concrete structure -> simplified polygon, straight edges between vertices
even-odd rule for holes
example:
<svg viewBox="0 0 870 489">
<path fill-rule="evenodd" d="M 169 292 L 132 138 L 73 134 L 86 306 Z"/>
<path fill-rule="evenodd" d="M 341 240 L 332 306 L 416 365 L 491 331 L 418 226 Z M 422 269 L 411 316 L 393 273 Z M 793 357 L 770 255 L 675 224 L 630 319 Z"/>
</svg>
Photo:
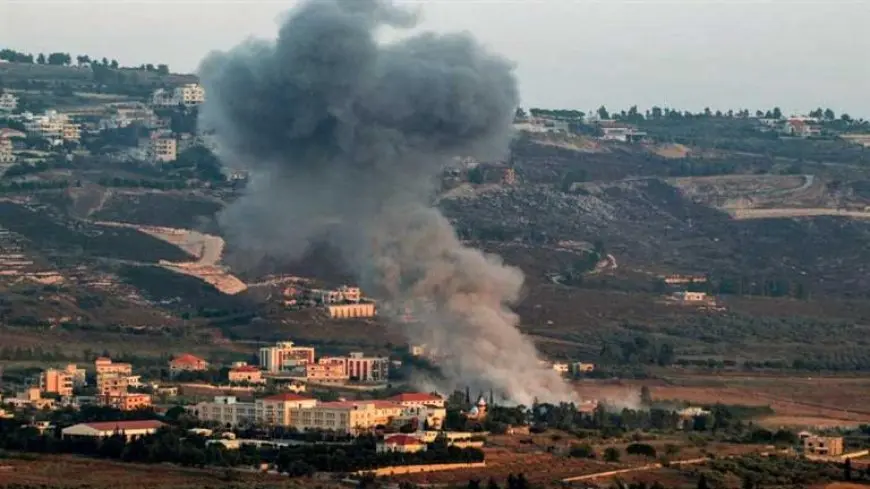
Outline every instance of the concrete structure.
<svg viewBox="0 0 870 489">
<path fill-rule="evenodd" d="M 0 137 L 0 164 L 7 164 L 14 163 L 16 159 L 13 150 L 13 145 L 11 139 L 4 137 Z"/>
<path fill-rule="evenodd" d="M 152 95 L 151 100 L 151 105 L 159 107 L 174 107 L 180 105 L 191 106 L 195 106 L 204 102 L 205 98 L 205 90 L 198 84 L 188 84 L 178 87 L 171 91 L 160 89 L 156 90 Z"/>
<path fill-rule="evenodd" d="M 154 133 L 149 139 L 146 151 L 148 159 L 152 161 L 162 163 L 175 161 L 177 158 L 177 142 L 175 138 L 170 135 L 163 133 Z"/>
<path fill-rule="evenodd" d="M 40 391 L 47 393 L 53 393 L 65 397 L 72 396 L 74 385 L 73 376 L 64 370 L 54 369 L 46 369 L 40 376 Z"/>
<path fill-rule="evenodd" d="M 673 294 L 674 298 L 682 302 L 692 303 L 699 302 L 706 302 L 708 299 L 707 294 L 703 292 L 695 292 L 681 291 Z"/>
<path fill-rule="evenodd" d="M 315 349 L 312 347 L 303 347 L 295 346 L 293 342 L 279 342 L 275 346 L 260 348 L 260 366 L 266 370 L 273 373 L 290 370 L 299 367 L 303 367 L 308 364 L 314 362 L 315 354 Z"/>
<path fill-rule="evenodd" d="M 18 97 L 8 92 L 4 92 L 0 97 L 0 111 L 5 112 L 12 112 L 17 108 L 18 104 Z"/>
<path fill-rule="evenodd" d="M 249 365 L 240 365 L 230 369 L 228 373 L 228 378 L 229 382 L 234 383 L 262 384 L 266 382 L 262 375 L 262 371 L 257 367 Z"/>
<path fill-rule="evenodd" d="M 351 303 L 349 304 L 330 304 L 326 306 L 326 308 L 330 318 L 367 318 L 375 316 L 375 307 L 374 303 Z"/>
<path fill-rule="evenodd" d="M 788 135 L 805 138 L 810 137 L 817 137 L 821 135 L 821 130 L 819 126 L 812 123 L 813 120 L 802 118 L 792 118 L 787 120 L 783 126 L 783 132 Z"/>
<path fill-rule="evenodd" d="M 114 363 L 109 357 L 99 357 L 94 362 L 96 373 L 98 376 L 102 374 L 115 374 L 128 376 L 132 374 L 132 365 L 128 363 Z"/>
<path fill-rule="evenodd" d="M 86 369 L 82 368 L 78 368 L 76 364 L 69 364 L 65 367 L 64 371 L 72 377 L 74 387 L 81 387 L 86 385 L 86 378 L 87 374 Z"/>
<path fill-rule="evenodd" d="M 224 426 L 236 427 L 241 426 L 247 426 L 259 423 L 272 426 L 293 426 L 293 411 L 315 408 L 317 400 L 289 393 L 283 393 L 251 402 L 240 402 L 236 397 L 228 396 L 217 396 L 210 402 L 202 402 L 194 406 L 190 410 L 193 415 L 202 420 L 217 422 Z"/>
<path fill-rule="evenodd" d="M 414 436 L 403 434 L 396 434 L 387 436 L 381 441 L 376 444 L 376 451 L 379 453 L 390 452 L 413 453 L 426 451 L 427 445 L 422 441 Z"/>
<path fill-rule="evenodd" d="M 174 376 L 185 371 L 191 372 L 208 370 L 209 364 L 204 359 L 188 353 L 183 353 L 169 361 L 170 376 Z"/>
<path fill-rule="evenodd" d="M 305 376 L 309 382 L 322 383 L 343 383 L 349 380 L 346 361 L 345 357 L 324 357 L 319 359 L 316 363 L 310 363 L 305 366 Z"/>
<path fill-rule="evenodd" d="M 31 113 L 25 113 L 22 117 L 25 128 L 28 133 L 48 140 L 53 142 L 68 141 L 72 141 L 77 142 L 80 137 L 80 130 L 78 124 L 73 123 L 67 114 L 61 114 L 54 110 L 50 110 L 41 115 L 35 115 Z"/>
<path fill-rule="evenodd" d="M 123 411 L 133 411 L 147 408 L 152 406 L 152 400 L 150 395 L 142 393 L 138 393 L 120 392 L 116 393 L 112 392 L 100 396 L 100 400 L 101 404 Z"/>
<path fill-rule="evenodd" d="M 54 408 L 54 400 L 50 399 L 42 398 L 40 389 L 37 387 L 32 387 L 17 393 L 15 397 L 6 399 L 3 402 L 17 408 L 31 406 L 39 410 Z"/>
<path fill-rule="evenodd" d="M 574 374 L 587 373 L 593 372 L 595 369 L 595 364 L 589 363 L 580 362 L 576 362 L 572 364 L 572 371 Z"/>
<path fill-rule="evenodd" d="M 294 425 L 299 430 L 329 430 L 356 435 L 370 431 L 379 426 L 386 426 L 392 423 L 394 419 L 400 417 L 404 410 L 403 406 L 387 401 L 345 401 L 324 403 L 309 409 L 294 409 L 291 413 Z"/>
<path fill-rule="evenodd" d="M 308 409 L 316 407 L 317 403 L 316 399 L 308 398 L 290 393 L 282 393 L 261 399 L 255 400 L 255 421 L 272 426 L 293 426 L 293 422 L 291 413 L 293 410 Z"/>
<path fill-rule="evenodd" d="M 321 291 L 320 299 L 323 304 L 337 304 L 350 302 L 353 303 L 357 303 L 362 299 L 360 287 L 341 286 L 337 289 L 331 290 Z"/>
<path fill-rule="evenodd" d="M 63 439 L 76 438 L 103 438 L 121 434 L 125 436 L 128 442 L 141 436 L 152 435 L 165 424 L 159 421 L 147 420 L 145 421 L 116 421 L 104 422 L 82 423 L 65 428 L 61 431 Z"/>
<path fill-rule="evenodd" d="M 829 437 L 813 435 L 804 437 L 802 444 L 804 453 L 812 455 L 835 456 L 843 455 L 844 450 L 843 437 Z"/>
<path fill-rule="evenodd" d="M 356 380 L 362 382 L 384 382 L 388 379 L 390 362 L 388 357 L 367 357 L 361 352 L 353 352 L 345 359 L 347 376 L 352 380 Z"/>
<path fill-rule="evenodd" d="M 555 362 L 551 365 L 552 370 L 553 370 L 561 374 L 565 374 L 569 373 L 570 369 L 569 363 Z"/>
</svg>

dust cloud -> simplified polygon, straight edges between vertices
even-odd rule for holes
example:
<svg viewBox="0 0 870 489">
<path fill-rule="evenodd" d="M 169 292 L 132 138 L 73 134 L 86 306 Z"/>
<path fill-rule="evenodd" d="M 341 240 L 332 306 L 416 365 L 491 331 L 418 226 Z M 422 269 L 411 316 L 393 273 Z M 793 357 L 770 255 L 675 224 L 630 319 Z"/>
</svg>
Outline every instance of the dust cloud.
<svg viewBox="0 0 870 489">
<path fill-rule="evenodd" d="M 469 34 L 418 34 L 388 44 L 377 40 L 381 28 L 403 29 L 415 26 L 415 16 L 386 2 L 367 0 L 322 0 L 303 3 L 289 13 L 274 42 L 251 40 L 227 52 L 212 53 L 201 63 L 200 76 L 208 97 L 200 112 L 202 128 L 214 132 L 223 162 L 249 170 L 251 178 L 244 195 L 226 209 L 219 221 L 229 240 L 253 255 L 298 258 L 315 240 L 326 239 L 354 269 L 365 292 L 383 303 L 382 311 L 410 312 L 418 319 L 405 328 L 410 343 L 424 343 L 444 356 L 440 364 L 448 388 L 467 386 L 484 391 L 491 389 L 512 402 L 529 404 L 535 399 L 554 402 L 574 400 L 575 395 L 556 372 L 541 365 L 535 347 L 517 330 L 518 316 L 508 307 L 518 299 L 524 279 L 519 269 L 505 266 L 499 258 L 462 245 L 449 221 L 431 205 L 439 175 L 455 156 L 496 159 L 507 151 L 518 94 L 512 64 L 486 51 Z"/>
</svg>

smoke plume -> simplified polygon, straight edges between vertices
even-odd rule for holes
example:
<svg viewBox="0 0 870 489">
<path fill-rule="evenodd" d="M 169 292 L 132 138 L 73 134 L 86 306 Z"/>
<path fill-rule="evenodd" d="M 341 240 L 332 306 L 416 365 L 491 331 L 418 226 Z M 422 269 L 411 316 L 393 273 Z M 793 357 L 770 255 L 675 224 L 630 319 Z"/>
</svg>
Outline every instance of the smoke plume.
<svg viewBox="0 0 870 489">
<path fill-rule="evenodd" d="M 452 385 L 494 391 L 517 403 L 572 400 L 573 394 L 556 373 L 541 366 L 534 347 L 517 329 L 518 317 L 507 307 L 517 300 L 524 280 L 520 271 L 478 251 L 463 246 L 447 219 L 431 205 L 438 176 L 454 157 L 498 158 L 507 150 L 518 93 L 511 63 L 487 52 L 467 34 L 420 34 L 387 44 L 376 40 L 379 27 L 407 28 L 414 25 L 415 17 L 380 0 L 322 0 L 303 3 L 289 14 L 275 42 L 249 41 L 225 53 L 212 53 L 199 70 L 208 98 L 201 111 L 201 125 L 215 133 L 223 161 L 250 171 L 251 179 L 245 193 L 219 217 L 231 242 L 262 256 L 299 257 L 314 240 L 326 236 L 356 273 L 365 292 L 383 303 L 383 311 L 410 312 L 420 320 L 406 326 L 409 341 L 424 344 L 446 357 L 439 366 Z"/>
</svg>

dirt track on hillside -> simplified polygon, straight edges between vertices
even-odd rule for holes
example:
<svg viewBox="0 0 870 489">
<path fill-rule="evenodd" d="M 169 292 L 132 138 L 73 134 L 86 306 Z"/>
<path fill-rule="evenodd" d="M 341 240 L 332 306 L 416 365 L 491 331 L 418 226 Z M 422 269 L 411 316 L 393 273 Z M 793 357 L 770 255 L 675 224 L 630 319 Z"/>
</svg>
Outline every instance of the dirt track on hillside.
<svg viewBox="0 0 870 489">
<path fill-rule="evenodd" d="M 870 219 L 870 211 L 855 211 L 841 210 L 830 208 L 774 208 L 770 209 L 731 209 L 729 212 L 735 220 L 758 219 L 769 219 L 782 218 L 805 217 L 832 216 L 856 218 L 861 219 Z"/>
</svg>

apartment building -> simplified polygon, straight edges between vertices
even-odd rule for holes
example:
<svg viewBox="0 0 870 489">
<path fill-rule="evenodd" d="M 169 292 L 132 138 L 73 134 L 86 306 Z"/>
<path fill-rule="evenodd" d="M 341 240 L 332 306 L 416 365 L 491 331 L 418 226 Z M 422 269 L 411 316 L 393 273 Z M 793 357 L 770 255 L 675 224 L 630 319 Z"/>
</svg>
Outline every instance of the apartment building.
<svg viewBox="0 0 870 489">
<path fill-rule="evenodd" d="M 13 150 L 13 145 L 11 139 L 4 137 L 0 137 L 0 164 L 5 164 L 14 163 L 16 159 Z"/>
<path fill-rule="evenodd" d="M 349 380 L 347 369 L 346 360 L 344 357 L 322 357 L 315 363 L 310 363 L 305 366 L 305 371 L 306 377 L 309 382 L 324 383 L 343 383 Z"/>
<path fill-rule="evenodd" d="M 124 411 L 132 411 L 147 408 L 152 405 L 151 395 L 140 393 L 118 392 L 105 394 L 100 396 L 100 400 L 103 405 Z"/>
<path fill-rule="evenodd" d="M 175 161 L 177 158 L 177 140 L 169 134 L 156 133 L 151 136 L 148 142 L 148 146 L 146 150 L 148 158 L 152 161 L 162 163 Z"/>
<path fill-rule="evenodd" d="M 370 431 L 379 426 L 386 426 L 402 415 L 404 407 L 395 403 L 386 401 L 345 401 L 324 403 L 308 409 L 292 409 L 291 414 L 294 427 L 300 431 L 309 430 L 329 430 L 356 435 Z"/>
<path fill-rule="evenodd" d="M 97 376 L 104 374 L 111 374 L 128 376 L 132 374 L 132 365 L 128 363 L 116 363 L 107 357 L 98 357 L 94 363 Z"/>
<path fill-rule="evenodd" d="M 61 114 L 54 110 L 50 110 L 41 115 L 36 115 L 29 113 L 24 114 L 23 118 L 26 131 L 31 134 L 53 141 L 72 141 L 77 142 L 80 137 L 80 132 L 79 125 L 72 122 L 67 114 Z"/>
<path fill-rule="evenodd" d="M 269 372 L 273 373 L 290 370 L 299 367 L 303 367 L 308 364 L 314 362 L 315 354 L 315 349 L 312 347 L 305 347 L 295 346 L 293 342 L 290 341 L 286 342 L 279 342 L 273 346 L 260 348 L 259 356 L 260 362 L 260 366 Z"/>
<path fill-rule="evenodd" d="M 5 112 L 12 112 L 17 108 L 18 104 L 18 97 L 17 97 L 11 93 L 6 92 L 0 95 L 0 111 Z"/>
<path fill-rule="evenodd" d="M 424 419 L 429 430 L 440 430 L 446 417 L 446 403 L 444 398 L 435 394 L 421 393 L 404 393 L 389 398 L 386 400 L 402 406 L 405 408 L 399 419 L 403 424 L 415 420 L 419 423 L 423 423 Z"/>
<path fill-rule="evenodd" d="M 326 309 L 330 318 L 344 319 L 351 318 L 365 318 L 374 317 L 376 313 L 374 303 L 352 303 L 348 304 L 327 304 Z"/>
<path fill-rule="evenodd" d="M 174 376 L 182 372 L 191 372 L 208 370 L 209 364 L 204 359 L 188 353 L 183 353 L 169 361 L 170 376 Z"/>
<path fill-rule="evenodd" d="M 202 104 L 205 100 L 205 92 L 203 87 L 198 84 L 195 83 L 191 84 L 186 84 L 175 89 L 175 97 L 180 103 L 186 106 L 192 106 Z"/>
<path fill-rule="evenodd" d="M 68 397 L 73 395 L 73 391 L 74 385 L 73 376 L 64 370 L 54 369 L 47 369 L 41 374 L 39 383 L 41 392 L 57 394 L 64 397 Z"/>
<path fill-rule="evenodd" d="M 345 358 L 346 370 L 348 377 L 352 380 L 356 380 L 362 382 L 382 382 L 388 380 L 390 362 L 388 357 L 367 357 L 361 352 L 352 352 L 349 356 Z"/>
</svg>

